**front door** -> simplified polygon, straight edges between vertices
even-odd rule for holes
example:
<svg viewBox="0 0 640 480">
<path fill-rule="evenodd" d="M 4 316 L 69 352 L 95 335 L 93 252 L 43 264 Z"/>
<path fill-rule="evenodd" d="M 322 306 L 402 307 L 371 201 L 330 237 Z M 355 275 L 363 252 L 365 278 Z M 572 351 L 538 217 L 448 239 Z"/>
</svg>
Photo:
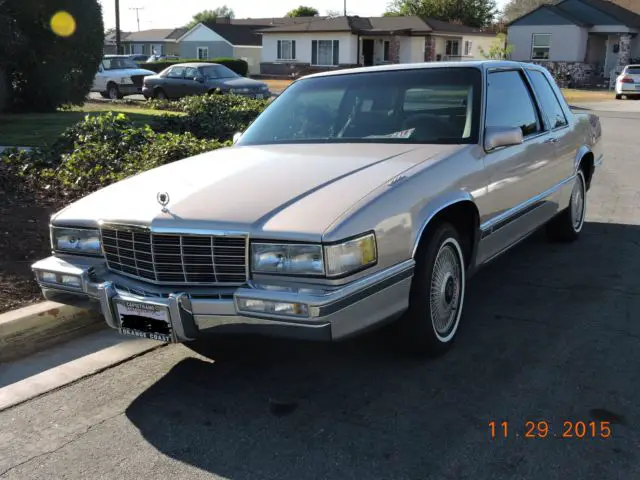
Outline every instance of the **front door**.
<svg viewBox="0 0 640 480">
<path fill-rule="evenodd" d="M 185 78 L 184 80 L 185 67 L 173 66 L 167 73 L 163 86 L 165 92 L 169 98 L 179 98 L 183 96 L 184 86 Z"/>
<path fill-rule="evenodd" d="M 485 119 L 485 127 L 520 127 L 523 131 L 524 142 L 520 145 L 502 147 L 486 154 L 484 161 L 489 183 L 485 197 L 481 201 L 481 243 L 478 256 L 479 263 L 485 261 L 520 239 L 555 213 L 555 204 L 551 202 L 545 192 L 553 187 L 552 171 L 556 163 L 556 149 L 551 136 L 536 108 L 531 89 L 523 71 L 516 69 L 489 72 L 487 76 L 487 93 Z"/>
<path fill-rule="evenodd" d="M 363 56 L 364 66 L 372 66 L 374 63 L 374 39 L 362 39 L 362 50 Z"/>
</svg>

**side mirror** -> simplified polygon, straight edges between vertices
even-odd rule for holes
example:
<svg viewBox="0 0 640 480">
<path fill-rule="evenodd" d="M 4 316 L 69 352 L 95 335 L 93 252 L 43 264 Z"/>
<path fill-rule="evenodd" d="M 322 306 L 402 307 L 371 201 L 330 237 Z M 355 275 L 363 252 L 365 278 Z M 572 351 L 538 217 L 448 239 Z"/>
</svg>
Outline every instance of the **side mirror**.
<svg viewBox="0 0 640 480">
<path fill-rule="evenodd" d="M 242 132 L 236 132 L 233 136 L 232 144 L 238 143 L 236 142 L 241 138 L 242 134 Z"/>
<path fill-rule="evenodd" d="M 485 132 L 484 147 L 487 152 L 502 147 L 517 145 L 523 143 L 523 138 L 522 129 L 519 127 L 486 127 Z"/>
<path fill-rule="evenodd" d="M 201 83 L 204 83 L 205 79 L 204 76 L 196 76 L 195 78 L 194 76 L 194 81 Z"/>
</svg>

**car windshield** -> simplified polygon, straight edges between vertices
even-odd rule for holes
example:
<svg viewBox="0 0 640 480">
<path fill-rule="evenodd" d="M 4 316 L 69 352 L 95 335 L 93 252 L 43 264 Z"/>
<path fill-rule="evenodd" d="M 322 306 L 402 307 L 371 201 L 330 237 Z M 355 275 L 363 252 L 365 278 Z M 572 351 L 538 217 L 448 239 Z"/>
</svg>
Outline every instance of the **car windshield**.
<svg viewBox="0 0 640 480">
<path fill-rule="evenodd" d="M 106 70 L 125 69 L 136 69 L 140 67 L 132 59 L 125 57 L 111 57 L 109 58 L 104 58 L 102 61 L 103 68 Z"/>
<path fill-rule="evenodd" d="M 394 70 L 336 75 L 303 79 L 293 84 L 269 105 L 240 138 L 238 145 L 298 143 L 379 142 L 457 144 L 477 143 L 481 92 L 481 71 L 473 67 L 437 67 L 405 70 Z"/>
<path fill-rule="evenodd" d="M 201 67 L 200 70 L 203 76 L 208 79 L 234 78 L 241 77 L 236 73 L 227 67 L 223 65 L 213 65 L 211 66 Z"/>
</svg>

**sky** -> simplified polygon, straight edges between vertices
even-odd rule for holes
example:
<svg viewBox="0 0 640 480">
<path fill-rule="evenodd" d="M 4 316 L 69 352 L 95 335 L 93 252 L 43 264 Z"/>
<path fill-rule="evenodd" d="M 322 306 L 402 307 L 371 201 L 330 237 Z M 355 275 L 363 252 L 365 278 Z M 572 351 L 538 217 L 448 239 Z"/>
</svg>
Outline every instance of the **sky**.
<svg viewBox="0 0 640 480">
<path fill-rule="evenodd" d="M 236 18 L 262 18 L 275 16 L 280 17 L 300 5 L 312 6 L 318 9 L 321 15 L 326 14 L 328 10 L 336 10 L 342 12 L 344 8 L 344 0 L 228 0 L 120 0 L 120 27 L 122 31 L 137 31 L 136 11 L 130 8 L 142 8 L 138 13 L 140 21 L 140 30 L 156 28 L 172 28 L 182 26 L 189 22 L 193 15 L 205 9 L 213 9 L 225 4 L 233 10 Z M 348 15 L 371 16 L 380 16 L 385 11 L 390 0 L 346 0 Z M 103 13 L 105 28 L 115 28 L 115 0 L 99 0 L 103 7 Z M 505 4 L 506 0 L 498 0 L 499 7 Z"/>
</svg>

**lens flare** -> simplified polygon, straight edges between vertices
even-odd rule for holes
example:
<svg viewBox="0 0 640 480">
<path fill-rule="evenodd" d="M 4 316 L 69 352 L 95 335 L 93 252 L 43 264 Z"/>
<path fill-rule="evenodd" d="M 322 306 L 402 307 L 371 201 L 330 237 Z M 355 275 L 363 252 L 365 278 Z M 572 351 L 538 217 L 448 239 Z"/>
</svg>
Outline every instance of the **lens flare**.
<svg viewBox="0 0 640 480">
<path fill-rule="evenodd" d="M 51 19 L 50 25 L 53 32 L 57 35 L 63 37 L 67 37 L 72 36 L 76 29 L 76 24 L 75 20 L 71 14 L 65 11 L 59 11 L 55 13 Z"/>
</svg>

